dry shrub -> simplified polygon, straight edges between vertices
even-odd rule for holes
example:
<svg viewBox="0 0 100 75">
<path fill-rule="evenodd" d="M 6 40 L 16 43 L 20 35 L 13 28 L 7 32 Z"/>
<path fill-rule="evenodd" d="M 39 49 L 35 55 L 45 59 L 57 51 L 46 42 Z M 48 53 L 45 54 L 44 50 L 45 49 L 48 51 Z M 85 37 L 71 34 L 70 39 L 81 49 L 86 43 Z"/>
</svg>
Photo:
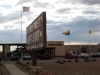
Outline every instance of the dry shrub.
<svg viewBox="0 0 100 75">
<path fill-rule="evenodd" d="M 15 64 L 20 64 L 20 61 L 16 61 Z"/>
<path fill-rule="evenodd" d="M 76 57 L 75 62 L 79 62 L 79 59 L 77 58 Z"/>
<path fill-rule="evenodd" d="M 41 72 L 37 75 L 44 75 L 44 72 Z"/>
<path fill-rule="evenodd" d="M 53 73 L 51 72 L 41 72 L 37 75 L 53 75 Z"/>
<path fill-rule="evenodd" d="M 68 62 L 65 60 L 63 60 L 63 62 Z"/>
<path fill-rule="evenodd" d="M 51 72 L 45 72 L 44 75 L 53 75 L 53 73 Z"/>
<path fill-rule="evenodd" d="M 37 74 L 38 74 L 45 69 L 41 68 L 35 68 L 30 66 L 25 69 L 31 71 L 29 72 L 33 72 Z"/>
<path fill-rule="evenodd" d="M 2 63 L 0 61 L 0 65 L 2 65 Z"/>
<path fill-rule="evenodd" d="M 20 62 L 20 66 L 21 65 L 25 62 Z"/>
<path fill-rule="evenodd" d="M 29 69 L 30 72 L 33 72 L 33 69 Z"/>
<path fill-rule="evenodd" d="M 27 60 L 26 64 L 30 64 L 29 60 L 28 62 Z"/>
<path fill-rule="evenodd" d="M 26 66 L 26 64 L 24 63 L 20 64 L 23 66 Z"/>
<path fill-rule="evenodd" d="M 70 58 L 67 62 L 71 62 Z"/>
<path fill-rule="evenodd" d="M 41 71 L 38 69 L 34 69 L 31 71 L 37 74 L 39 74 Z"/>
<path fill-rule="evenodd" d="M 27 67 L 24 69 L 29 70 L 30 70 L 30 67 Z"/>
<path fill-rule="evenodd" d="M 95 59 L 93 59 L 93 61 L 98 61 Z"/>
<path fill-rule="evenodd" d="M 87 58 L 84 59 L 85 62 L 89 62 L 90 60 Z"/>
<path fill-rule="evenodd" d="M 65 62 L 61 61 L 60 60 L 60 64 L 63 64 Z"/>
<path fill-rule="evenodd" d="M 62 61 L 60 60 L 56 60 L 56 63 L 60 63 Z"/>
</svg>

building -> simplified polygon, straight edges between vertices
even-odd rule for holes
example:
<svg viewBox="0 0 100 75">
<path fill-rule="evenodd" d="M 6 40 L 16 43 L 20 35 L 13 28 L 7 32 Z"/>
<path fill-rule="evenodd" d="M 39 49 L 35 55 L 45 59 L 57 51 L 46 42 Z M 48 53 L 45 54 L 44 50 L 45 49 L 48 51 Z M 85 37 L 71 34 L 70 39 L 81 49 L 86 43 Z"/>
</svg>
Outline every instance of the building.
<svg viewBox="0 0 100 75">
<path fill-rule="evenodd" d="M 64 41 L 47 41 L 47 45 L 46 52 L 50 54 L 52 56 L 65 56 L 66 53 L 72 51 L 77 51 L 79 53 L 85 52 L 88 53 L 100 52 L 100 44 L 94 45 L 64 45 Z"/>
<path fill-rule="evenodd" d="M 79 53 L 85 52 L 88 53 L 100 52 L 100 44 L 94 45 L 64 45 L 64 41 L 47 41 L 47 48 L 46 46 L 45 50 L 39 50 L 38 49 L 37 54 L 45 53 L 49 53 L 52 57 L 57 56 L 65 56 L 66 53 L 72 51 L 77 51 Z M 10 53 L 10 46 L 13 45 L 17 45 L 17 49 L 16 47 L 17 51 L 19 48 L 18 47 L 22 45 L 19 43 L 20 44 L 16 43 L 9 43 L 11 44 L 7 43 L 5 44 L 0 44 L 3 48 L 3 55 L 6 56 L 7 56 L 7 53 Z M 26 43 L 21 44 L 23 45 L 25 51 L 26 49 Z"/>
</svg>

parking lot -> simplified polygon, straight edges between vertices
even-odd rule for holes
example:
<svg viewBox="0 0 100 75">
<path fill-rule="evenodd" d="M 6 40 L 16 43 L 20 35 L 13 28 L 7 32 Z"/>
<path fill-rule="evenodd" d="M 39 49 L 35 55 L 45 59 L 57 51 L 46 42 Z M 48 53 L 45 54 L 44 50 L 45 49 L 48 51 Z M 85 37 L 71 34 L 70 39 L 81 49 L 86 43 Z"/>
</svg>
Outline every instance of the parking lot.
<svg viewBox="0 0 100 75">
<path fill-rule="evenodd" d="M 48 60 L 43 60 L 37 59 L 37 63 L 43 63 L 56 62 L 56 60 L 69 60 L 64 58 L 66 57 L 53 57 L 52 59 Z M 13 64 L 17 61 L 5 60 L 3 58 L 1 62 L 5 64 Z M 97 59 L 97 61 L 100 61 L 100 57 L 95 57 L 93 58 L 87 58 L 90 59 Z M 79 58 L 80 63 L 81 62 L 84 61 L 84 58 Z M 23 60 L 23 62 L 30 61 L 31 62 L 33 60 Z M 74 60 L 75 59 L 71 59 L 72 63 Z M 20 60 L 19 59 L 19 61 L 20 61 Z"/>
</svg>

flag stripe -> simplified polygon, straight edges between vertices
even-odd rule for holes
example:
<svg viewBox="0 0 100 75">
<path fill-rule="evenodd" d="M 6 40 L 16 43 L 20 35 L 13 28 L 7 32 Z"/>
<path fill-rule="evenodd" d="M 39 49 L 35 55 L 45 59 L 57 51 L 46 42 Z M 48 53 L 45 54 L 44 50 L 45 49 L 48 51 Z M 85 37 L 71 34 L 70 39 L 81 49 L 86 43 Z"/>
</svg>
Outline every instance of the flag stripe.
<svg viewBox="0 0 100 75">
<path fill-rule="evenodd" d="M 27 12 L 30 11 L 30 7 L 23 7 L 23 12 Z"/>
</svg>

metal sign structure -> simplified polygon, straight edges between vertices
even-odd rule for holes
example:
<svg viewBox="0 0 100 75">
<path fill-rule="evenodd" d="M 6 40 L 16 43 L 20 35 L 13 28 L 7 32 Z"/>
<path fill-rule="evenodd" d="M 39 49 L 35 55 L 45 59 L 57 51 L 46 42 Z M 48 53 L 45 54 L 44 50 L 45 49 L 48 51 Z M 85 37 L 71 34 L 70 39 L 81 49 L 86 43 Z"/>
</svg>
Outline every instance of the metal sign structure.
<svg viewBox="0 0 100 75">
<path fill-rule="evenodd" d="M 26 49 L 29 50 L 40 50 L 46 48 L 46 43 L 47 39 L 46 34 L 46 12 L 42 12 L 30 25 L 26 28 L 26 42 L 27 40 Z"/>
</svg>

